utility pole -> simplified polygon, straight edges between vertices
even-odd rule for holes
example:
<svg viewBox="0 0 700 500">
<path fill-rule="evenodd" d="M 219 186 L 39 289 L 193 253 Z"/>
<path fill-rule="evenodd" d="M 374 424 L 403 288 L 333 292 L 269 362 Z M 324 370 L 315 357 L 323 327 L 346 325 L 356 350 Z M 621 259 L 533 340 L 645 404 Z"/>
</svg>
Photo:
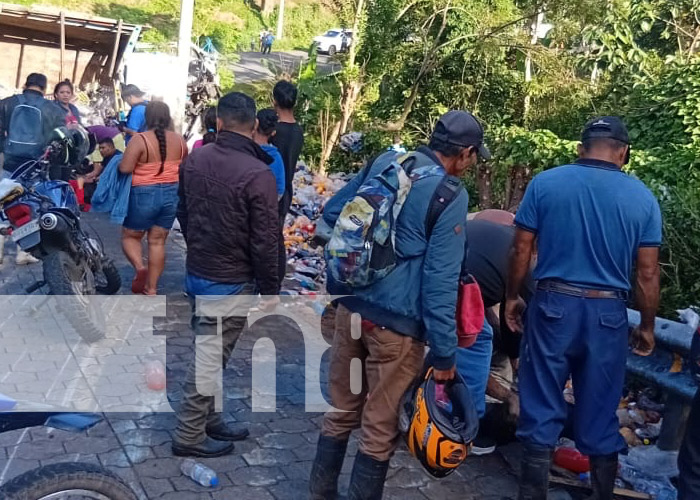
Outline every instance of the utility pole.
<svg viewBox="0 0 700 500">
<path fill-rule="evenodd" d="M 285 0 L 279 0 L 278 18 L 276 39 L 282 39 L 283 37 L 284 10 L 285 8 Z"/>
<path fill-rule="evenodd" d="M 187 97 L 187 85 L 189 73 L 189 68 L 194 8 L 194 0 L 181 0 L 181 9 L 179 33 L 178 48 L 178 55 L 179 77 L 174 89 L 175 94 L 173 97 L 174 109 L 171 110 L 176 131 L 184 132 L 185 124 L 185 109 Z"/>
</svg>

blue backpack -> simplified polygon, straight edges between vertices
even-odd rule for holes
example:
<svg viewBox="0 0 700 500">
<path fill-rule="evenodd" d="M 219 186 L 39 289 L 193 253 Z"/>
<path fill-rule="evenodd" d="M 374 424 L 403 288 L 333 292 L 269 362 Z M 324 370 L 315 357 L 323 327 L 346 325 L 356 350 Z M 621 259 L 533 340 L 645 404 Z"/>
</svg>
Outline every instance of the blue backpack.
<svg viewBox="0 0 700 500">
<path fill-rule="evenodd" d="M 8 135 L 6 143 L 5 154 L 8 156 L 31 159 L 39 158 L 43 152 L 45 141 L 43 130 L 43 120 L 42 109 L 47 102 L 43 98 L 30 102 L 25 95 L 17 95 L 18 103 L 13 110 L 10 120 L 10 125 L 7 131 Z"/>
<path fill-rule="evenodd" d="M 336 282 L 355 288 L 365 287 L 373 284 L 385 277 L 395 269 L 397 262 L 395 247 L 396 223 L 413 183 L 430 176 L 444 176 L 436 189 L 426 217 L 426 234 L 428 239 L 439 216 L 460 191 L 461 185 L 459 179 L 445 175 L 444 168 L 431 162 L 425 163 L 428 158 L 418 154 L 412 153 L 405 155 L 394 155 L 389 164 L 374 176 L 366 178 L 352 199 L 345 204 L 333 228 L 330 240 L 325 249 L 325 258 L 332 277 Z M 391 158 L 391 153 L 385 156 Z M 380 157 L 377 161 L 385 159 Z"/>
</svg>

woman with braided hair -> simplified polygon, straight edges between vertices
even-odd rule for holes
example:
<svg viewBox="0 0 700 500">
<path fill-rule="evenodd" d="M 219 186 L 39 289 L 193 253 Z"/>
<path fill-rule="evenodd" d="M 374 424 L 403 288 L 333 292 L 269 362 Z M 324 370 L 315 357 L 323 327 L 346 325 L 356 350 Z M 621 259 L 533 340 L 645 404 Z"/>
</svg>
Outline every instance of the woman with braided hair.
<svg viewBox="0 0 700 500">
<path fill-rule="evenodd" d="M 132 292 L 153 295 L 157 294 L 157 285 L 165 265 L 165 243 L 176 216 L 178 196 L 179 166 L 187 154 L 187 147 L 183 137 L 173 131 L 169 107 L 163 102 L 153 101 L 148 104 L 145 114 L 147 131 L 135 135 L 126 148 L 119 170 L 123 174 L 131 174 L 132 178 L 127 215 L 123 223 L 122 242 L 123 251 L 134 268 L 136 273 L 132 283 Z M 142 240 L 147 235 L 148 245 L 147 265 L 143 265 Z"/>
</svg>

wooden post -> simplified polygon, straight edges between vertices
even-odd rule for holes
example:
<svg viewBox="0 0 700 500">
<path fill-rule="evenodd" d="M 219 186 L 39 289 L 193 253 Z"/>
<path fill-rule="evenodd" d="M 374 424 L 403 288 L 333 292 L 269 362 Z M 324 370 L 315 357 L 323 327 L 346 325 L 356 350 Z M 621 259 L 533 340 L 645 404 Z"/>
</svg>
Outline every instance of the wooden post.
<svg viewBox="0 0 700 500">
<path fill-rule="evenodd" d="M 16 82 L 15 87 L 19 89 L 22 83 L 21 78 L 22 80 L 23 63 L 23 59 L 25 48 L 25 43 L 22 43 L 20 47 L 20 51 L 17 71 Z"/>
<path fill-rule="evenodd" d="M 62 10 L 60 13 L 60 67 L 59 80 L 63 82 L 64 76 L 65 46 L 65 15 Z"/>
<path fill-rule="evenodd" d="M 117 27 L 117 32 L 113 49 L 112 55 L 110 61 L 109 74 L 109 78 L 112 79 L 114 78 L 114 72 L 118 55 L 120 43 L 122 28 L 123 24 L 123 20 L 119 19 Z"/>
<path fill-rule="evenodd" d="M 75 53 L 75 57 L 72 75 L 72 81 L 75 87 L 78 84 L 76 83 L 77 79 L 78 68 L 80 56 L 80 49 L 76 47 Z"/>
</svg>

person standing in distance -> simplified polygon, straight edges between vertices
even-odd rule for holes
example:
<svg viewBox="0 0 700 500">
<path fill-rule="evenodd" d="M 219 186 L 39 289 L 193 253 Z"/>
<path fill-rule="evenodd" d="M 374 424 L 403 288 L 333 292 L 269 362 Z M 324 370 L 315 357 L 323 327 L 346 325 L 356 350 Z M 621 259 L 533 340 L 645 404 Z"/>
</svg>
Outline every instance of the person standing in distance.
<svg viewBox="0 0 700 500">
<path fill-rule="evenodd" d="M 136 85 L 130 84 L 125 86 L 122 92 L 122 98 L 131 108 L 126 121 L 123 131 L 127 146 L 133 136 L 139 133 L 147 131 L 146 120 L 146 107 L 149 103 L 145 98 L 145 93 L 140 90 Z"/>
<path fill-rule="evenodd" d="M 612 500 L 619 452 L 625 448 L 616 414 L 623 387 L 628 340 L 628 323 L 626 303 L 631 286 L 629 278 L 636 260 L 636 304 L 641 313 L 641 326 L 633 332 L 632 341 L 637 355 L 650 355 L 654 346 L 654 325 L 659 296 L 659 273 L 658 258 L 662 235 L 661 216 L 658 202 L 644 184 L 621 170 L 629 158 L 629 139 L 626 127 L 618 117 L 604 116 L 588 121 L 583 132 L 578 161 L 540 173 L 530 183 L 516 217 L 517 228 L 511 259 L 507 292 L 506 317 L 509 328 L 522 332 L 523 300 L 518 296 L 537 240 L 538 259 L 534 274 L 538 289 L 528 306 L 520 363 L 520 418 L 517 436 L 525 444 L 519 498 L 523 500 L 546 499 L 549 470 L 555 446 L 563 427 L 567 411 L 563 391 L 567 378 L 572 375 L 575 397 L 574 430 L 578 450 L 590 457 L 593 499 Z"/>
</svg>

